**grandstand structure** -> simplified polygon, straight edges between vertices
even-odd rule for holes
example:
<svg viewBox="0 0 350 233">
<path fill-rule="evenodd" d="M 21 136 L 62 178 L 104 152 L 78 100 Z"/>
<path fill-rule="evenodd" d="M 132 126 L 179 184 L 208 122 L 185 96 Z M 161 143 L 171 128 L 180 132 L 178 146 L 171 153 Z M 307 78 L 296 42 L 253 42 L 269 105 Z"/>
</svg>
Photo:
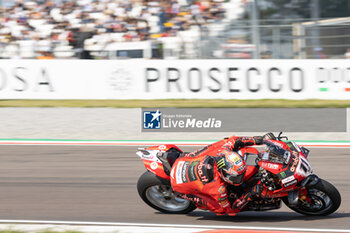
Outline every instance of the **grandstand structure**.
<svg viewBox="0 0 350 233">
<path fill-rule="evenodd" d="M 310 52 L 310 38 L 315 36 L 307 34 L 314 26 L 306 20 L 283 20 L 279 22 L 265 21 L 255 21 L 244 19 L 245 14 L 252 18 L 251 12 L 254 1 L 242 0 L 173 0 L 169 1 L 141 0 L 17 0 L 3 5 L 1 9 L 0 26 L 0 59 L 30 59 L 34 58 L 53 59 L 123 59 L 130 58 L 153 59 L 203 59 L 294 58 L 324 58 L 314 56 L 315 52 Z M 327 30 L 320 34 L 322 43 L 327 43 L 316 54 L 323 54 L 328 58 L 341 58 L 350 46 L 347 42 L 349 38 L 344 31 L 349 32 L 348 24 L 343 22 L 341 26 L 343 31 L 330 28 L 340 25 L 332 24 L 327 24 Z M 334 45 L 329 44 L 330 39 L 339 42 Z M 320 29 L 326 28 L 320 20 Z"/>
<path fill-rule="evenodd" d="M 194 59 L 197 55 L 197 43 L 200 39 L 202 26 L 221 25 L 228 21 L 235 16 L 240 0 L 233 1 L 215 0 L 198 1 L 192 0 L 155 1 L 131 0 L 84 0 L 55 2 L 51 0 L 17 0 L 14 4 L 1 8 L 0 43 L 0 58 L 35 58 L 39 57 L 68 58 L 104 58 L 133 57 L 147 58 L 154 57 L 178 58 L 182 57 Z M 132 46 L 136 48 L 142 48 L 141 51 L 129 51 Z M 157 48 L 164 49 L 164 54 L 157 52 Z M 217 26 L 210 26 L 216 30 Z"/>
</svg>

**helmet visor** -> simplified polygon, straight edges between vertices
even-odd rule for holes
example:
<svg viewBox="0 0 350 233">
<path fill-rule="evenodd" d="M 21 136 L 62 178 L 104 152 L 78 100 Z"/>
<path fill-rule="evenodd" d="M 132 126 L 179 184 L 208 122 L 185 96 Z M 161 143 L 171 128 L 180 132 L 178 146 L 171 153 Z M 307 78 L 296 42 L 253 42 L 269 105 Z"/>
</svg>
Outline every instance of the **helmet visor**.
<svg viewBox="0 0 350 233">
<path fill-rule="evenodd" d="M 224 176 L 228 181 L 229 183 L 234 184 L 241 184 L 243 181 L 243 177 L 244 179 L 245 172 L 244 172 L 241 174 L 237 175 L 229 174 L 224 170 L 222 172 Z"/>
</svg>

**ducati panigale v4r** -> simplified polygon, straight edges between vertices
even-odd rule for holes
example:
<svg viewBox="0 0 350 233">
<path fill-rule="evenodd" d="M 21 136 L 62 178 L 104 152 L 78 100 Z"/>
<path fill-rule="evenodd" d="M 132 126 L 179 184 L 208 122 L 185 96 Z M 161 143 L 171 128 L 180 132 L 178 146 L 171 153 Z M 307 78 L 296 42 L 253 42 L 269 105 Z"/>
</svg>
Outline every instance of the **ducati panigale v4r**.
<svg viewBox="0 0 350 233">
<path fill-rule="evenodd" d="M 294 141 L 288 141 L 288 137 L 281 137 L 281 132 L 277 140 L 270 140 L 271 145 L 266 145 L 266 150 L 260 152 L 256 149 L 252 147 L 246 147 L 237 152 L 245 159 L 247 166 L 247 170 L 242 185 L 238 186 L 226 185 L 228 190 L 231 203 L 238 197 L 247 191 L 261 180 L 266 189 L 262 194 L 249 201 L 247 205 L 240 211 L 263 211 L 281 208 L 282 201 L 291 209 L 301 214 L 317 216 L 324 215 L 328 215 L 334 212 L 339 208 L 341 201 L 341 197 L 337 189 L 331 184 L 312 173 L 312 169 L 307 159 L 309 154 L 309 150 L 303 147 L 299 147 Z M 147 171 L 139 178 L 137 186 L 138 192 L 143 201 L 150 206 L 155 209 L 165 213 L 184 214 L 188 213 L 196 209 L 195 203 L 181 198 L 175 195 L 170 183 L 170 176 L 171 167 L 175 161 L 183 152 L 175 145 L 164 145 L 154 146 L 144 149 L 139 149 L 137 155 L 142 159 Z M 272 147 L 275 153 L 269 153 Z"/>
</svg>

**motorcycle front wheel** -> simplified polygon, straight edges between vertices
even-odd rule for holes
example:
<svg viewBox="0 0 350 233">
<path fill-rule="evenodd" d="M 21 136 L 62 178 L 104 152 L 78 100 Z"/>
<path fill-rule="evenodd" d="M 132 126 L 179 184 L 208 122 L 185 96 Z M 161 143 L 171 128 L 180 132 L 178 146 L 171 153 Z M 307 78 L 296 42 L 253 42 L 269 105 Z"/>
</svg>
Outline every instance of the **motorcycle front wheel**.
<svg viewBox="0 0 350 233">
<path fill-rule="evenodd" d="M 311 201 L 309 202 L 304 202 L 299 200 L 297 205 L 290 205 L 287 198 L 283 198 L 283 202 L 291 209 L 297 212 L 305 215 L 318 216 L 325 216 L 330 214 L 336 211 L 339 207 L 341 203 L 341 198 L 340 194 L 336 188 L 330 183 L 325 180 L 320 179 L 320 181 L 316 184 L 307 188 L 308 196 Z"/>
<path fill-rule="evenodd" d="M 173 214 L 186 214 L 196 209 L 196 206 L 191 202 L 187 200 L 177 197 L 174 193 L 172 189 L 169 181 L 163 179 L 148 171 L 147 170 L 139 179 L 137 185 L 138 192 L 143 201 L 151 207 L 164 213 Z"/>
</svg>

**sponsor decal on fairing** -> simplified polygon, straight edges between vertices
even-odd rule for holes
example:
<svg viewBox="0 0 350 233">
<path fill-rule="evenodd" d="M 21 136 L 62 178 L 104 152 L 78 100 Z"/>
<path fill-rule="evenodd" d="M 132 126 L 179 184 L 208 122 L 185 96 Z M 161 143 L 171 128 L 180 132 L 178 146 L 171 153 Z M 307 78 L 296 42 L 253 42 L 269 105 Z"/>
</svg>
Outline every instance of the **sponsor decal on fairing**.
<svg viewBox="0 0 350 233">
<path fill-rule="evenodd" d="M 176 169 L 176 182 L 177 184 L 181 184 L 183 183 L 182 178 L 182 168 L 184 164 L 184 161 L 180 161 L 177 166 Z"/>
<path fill-rule="evenodd" d="M 262 167 L 266 167 L 272 169 L 279 169 L 279 165 L 277 164 L 267 162 L 263 162 L 262 165 Z"/>
<path fill-rule="evenodd" d="M 280 173 L 279 173 L 282 179 L 286 177 L 286 173 L 284 171 Z"/>
<path fill-rule="evenodd" d="M 300 157 L 300 161 L 296 169 L 296 174 L 301 175 L 299 176 L 305 177 L 310 176 L 308 175 L 312 174 L 312 168 L 310 164 L 307 160 L 308 159 L 306 159 L 302 157 Z"/>
<path fill-rule="evenodd" d="M 158 167 L 158 163 L 156 162 L 152 162 L 150 166 L 152 168 L 150 169 L 156 170 Z"/>
<path fill-rule="evenodd" d="M 147 153 L 142 153 L 142 159 L 144 159 L 152 161 L 159 161 L 157 157 L 157 155 L 159 152 L 160 151 L 150 150 L 146 152 L 149 152 Z"/>
<path fill-rule="evenodd" d="M 191 162 L 188 168 L 188 173 L 189 181 L 192 182 L 198 179 L 196 175 L 195 174 L 195 170 L 196 166 L 198 163 L 198 161 L 193 161 L 195 162 Z"/>
<path fill-rule="evenodd" d="M 293 157 L 293 161 L 291 166 L 289 170 L 292 172 L 295 172 L 296 166 L 298 165 L 299 159 L 298 157 Z"/>
<path fill-rule="evenodd" d="M 296 178 L 294 176 L 290 176 L 284 179 L 282 179 L 282 183 L 284 184 L 290 182 Z"/>
<path fill-rule="evenodd" d="M 182 179 L 183 183 L 187 183 L 188 182 L 187 178 L 186 174 L 187 176 L 187 169 L 189 165 L 190 162 L 185 162 L 182 168 Z"/>
<path fill-rule="evenodd" d="M 297 183 L 297 180 L 296 179 L 288 183 L 284 184 L 284 187 L 287 187 L 293 185 Z"/>
<path fill-rule="evenodd" d="M 206 170 L 205 163 L 202 161 L 198 164 L 197 169 L 197 173 L 201 181 L 201 182 L 205 184 L 205 183 L 209 182 L 209 180 L 207 176 L 207 172 L 205 171 L 204 172 L 204 168 Z"/>
<path fill-rule="evenodd" d="M 226 193 L 226 187 L 224 186 L 220 186 L 219 190 L 218 188 L 219 193 L 223 194 Z"/>
<path fill-rule="evenodd" d="M 172 167 L 170 175 L 173 180 L 174 178 L 174 173 L 175 169 L 173 168 Z"/>
</svg>

